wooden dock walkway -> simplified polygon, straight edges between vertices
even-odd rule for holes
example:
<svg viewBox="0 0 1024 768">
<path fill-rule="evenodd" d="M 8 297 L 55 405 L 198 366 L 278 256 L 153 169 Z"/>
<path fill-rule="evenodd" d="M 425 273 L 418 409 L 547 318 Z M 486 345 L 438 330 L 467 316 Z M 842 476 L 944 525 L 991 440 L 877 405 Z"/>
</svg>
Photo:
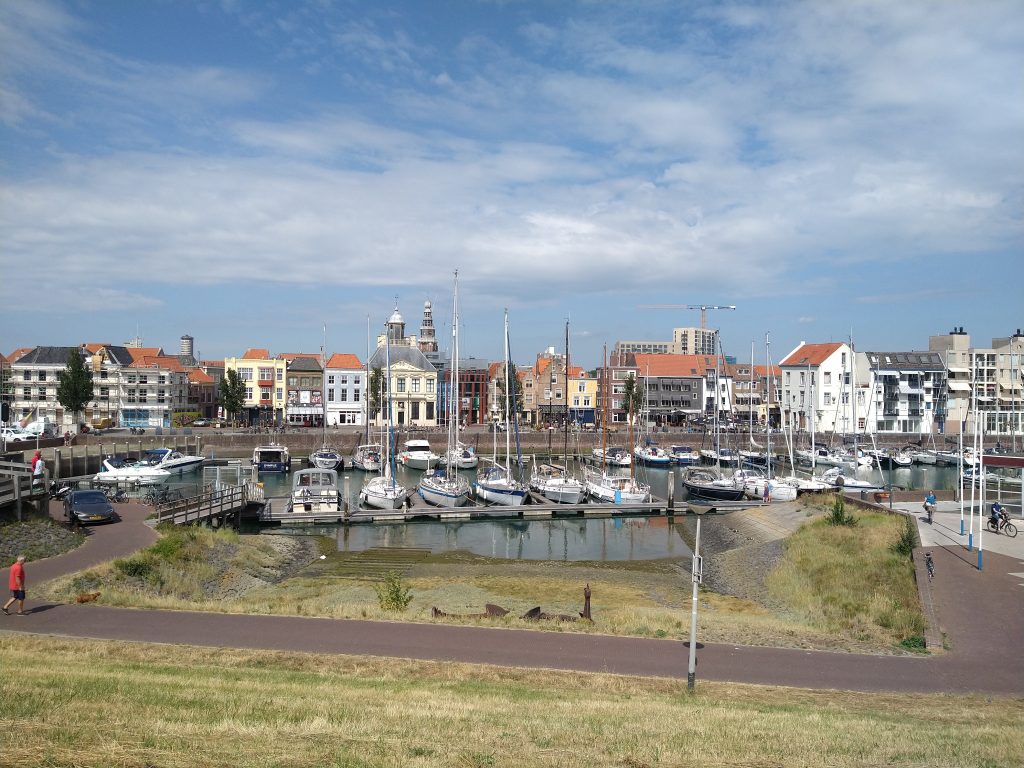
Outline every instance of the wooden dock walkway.
<svg viewBox="0 0 1024 768">
<path fill-rule="evenodd" d="M 157 523 L 168 523 L 179 525 L 210 522 L 216 525 L 222 525 L 232 520 L 237 520 L 243 510 L 251 504 L 261 504 L 265 501 L 262 487 L 254 482 L 206 491 L 196 496 L 157 505 L 156 510 Z"/>
</svg>

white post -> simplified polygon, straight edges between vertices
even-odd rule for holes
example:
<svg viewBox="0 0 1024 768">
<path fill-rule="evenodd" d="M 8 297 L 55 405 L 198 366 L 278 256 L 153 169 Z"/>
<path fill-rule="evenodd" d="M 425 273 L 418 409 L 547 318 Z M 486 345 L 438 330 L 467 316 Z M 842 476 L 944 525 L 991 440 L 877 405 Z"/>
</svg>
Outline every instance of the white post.
<svg viewBox="0 0 1024 768">
<path fill-rule="evenodd" d="M 697 517 L 697 524 L 691 577 L 692 583 L 692 600 L 687 685 L 688 690 L 693 691 L 695 686 L 697 630 L 698 589 L 702 576 L 702 566 L 699 553 L 701 517 Z"/>
<path fill-rule="evenodd" d="M 965 532 L 964 519 L 964 495 L 963 472 L 963 451 L 964 449 L 963 436 L 964 423 L 961 404 L 958 404 L 959 438 L 958 463 L 958 483 L 960 507 L 960 535 L 963 536 Z"/>
<path fill-rule="evenodd" d="M 979 438 L 981 449 L 978 454 L 978 476 L 980 484 L 979 499 L 979 541 L 977 567 L 980 572 L 983 568 L 983 541 L 984 523 L 983 519 L 986 493 L 985 468 L 983 457 L 983 445 L 984 423 L 981 423 L 979 430 Z"/>
<path fill-rule="evenodd" d="M 976 486 L 977 482 L 976 473 L 976 465 L 972 464 L 971 495 L 971 502 L 968 541 L 968 550 L 971 551 L 973 547 L 974 517 L 976 496 Z M 972 444 L 976 452 L 977 440 L 977 427 L 978 417 L 977 408 L 976 406 L 973 414 L 974 426 L 974 432 L 972 435 Z M 963 466 L 963 458 L 961 455 L 961 466 Z"/>
</svg>

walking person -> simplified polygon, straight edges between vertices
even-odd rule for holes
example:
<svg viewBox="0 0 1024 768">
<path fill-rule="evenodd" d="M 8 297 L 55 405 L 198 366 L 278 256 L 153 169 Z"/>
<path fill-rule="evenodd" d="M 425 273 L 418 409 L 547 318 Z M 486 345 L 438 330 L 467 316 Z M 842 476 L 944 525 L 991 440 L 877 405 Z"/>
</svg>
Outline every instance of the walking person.
<svg viewBox="0 0 1024 768">
<path fill-rule="evenodd" d="M 1 609 L 5 615 L 10 615 L 9 607 L 16 601 L 18 602 L 18 608 L 17 615 L 25 615 L 24 609 L 25 591 L 24 555 L 18 555 L 15 562 L 11 567 L 9 573 L 9 587 L 11 592 L 11 596 Z"/>
<path fill-rule="evenodd" d="M 45 463 L 41 457 L 41 453 L 38 449 L 34 455 L 31 464 L 33 479 L 32 483 L 34 488 L 43 485 L 43 477 L 45 469 Z"/>
</svg>

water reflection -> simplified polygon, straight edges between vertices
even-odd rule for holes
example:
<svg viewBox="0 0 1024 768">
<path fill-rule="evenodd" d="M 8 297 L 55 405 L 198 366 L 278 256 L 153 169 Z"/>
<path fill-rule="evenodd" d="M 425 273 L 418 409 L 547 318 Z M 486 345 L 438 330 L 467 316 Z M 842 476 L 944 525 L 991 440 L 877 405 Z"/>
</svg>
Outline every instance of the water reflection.
<svg viewBox="0 0 1024 768">
<path fill-rule="evenodd" d="M 382 525 L 330 526 L 297 526 L 274 529 L 279 533 L 291 535 L 324 535 L 334 538 L 339 552 L 360 552 L 374 547 L 395 548 L 401 547 L 429 549 L 433 553 L 461 551 L 494 558 L 516 560 L 581 561 L 624 561 L 690 557 L 692 553 L 684 539 L 682 525 L 663 517 L 637 518 L 582 518 L 567 520 L 450 522 L 418 522 Z"/>
</svg>

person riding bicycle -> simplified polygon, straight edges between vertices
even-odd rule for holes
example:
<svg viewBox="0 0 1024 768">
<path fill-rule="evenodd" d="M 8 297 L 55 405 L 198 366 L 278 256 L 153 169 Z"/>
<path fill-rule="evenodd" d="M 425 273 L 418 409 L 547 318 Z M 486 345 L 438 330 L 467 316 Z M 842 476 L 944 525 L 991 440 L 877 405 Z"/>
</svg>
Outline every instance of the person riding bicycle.
<svg viewBox="0 0 1024 768">
<path fill-rule="evenodd" d="M 998 500 L 991 505 L 990 524 L 998 531 L 1000 527 L 1004 513 L 1003 508 Z"/>
<path fill-rule="evenodd" d="M 934 491 L 930 490 L 927 495 L 924 501 L 924 508 L 926 512 L 934 512 L 935 510 L 937 501 L 935 496 Z"/>
</svg>

